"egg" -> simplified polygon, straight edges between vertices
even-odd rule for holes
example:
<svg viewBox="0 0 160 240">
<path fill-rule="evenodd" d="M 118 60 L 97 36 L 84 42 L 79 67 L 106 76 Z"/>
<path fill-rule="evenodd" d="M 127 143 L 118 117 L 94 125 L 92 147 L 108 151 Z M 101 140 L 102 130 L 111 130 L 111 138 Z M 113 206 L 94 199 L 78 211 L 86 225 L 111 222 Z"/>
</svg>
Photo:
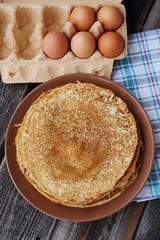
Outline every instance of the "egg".
<svg viewBox="0 0 160 240">
<path fill-rule="evenodd" d="M 96 43 L 94 37 L 88 32 L 82 31 L 77 33 L 72 37 L 71 42 L 71 49 L 74 54 L 79 58 L 85 59 L 86 58 L 90 57 L 94 52 L 96 47 Z"/>
<path fill-rule="evenodd" d="M 99 39 L 98 42 L 98 48 L 101 53 L 106 57 L 110 58 L 114 58 L 121 54 L 124 48 L 124 42 L 123 38 L 120 34 L 116 32 L 110 32 L 112 31 L 104 33 Z"/>
<path fill-rule="evenodd" d="M 104 6 L 98 11 L 97 16 L 97 20 L 102 24 L 103 28 L 107 31 L 114 31 L 118 29 L 121 25 L 123 21 L 123 15 L 120 10 L 116 7 L 112 5 L 108 5 Z"/>
<path fill-rule="evenodd" d="M 42 41 L 42 45 L 41 46 L 43 51 L 49 58 L 54 59 L 59 59 L 63 57 L 67 52 L 69 47 L 69 45 L 68 41 L 66 37 L 63 33 L 55 31 L 50 31 L 52 32 L 47 33 L 43 39 Z"/>
<path fill-rule="evenodd" d="M 69 16 L 69 21 L 73 24 L 77 31 L 88 31 L 91 27 L 93 24 L 95 20 L 95 15 L 93 10 L 91 10 L 93 9 L 87 6 L 82 6 L 84 5 L 80 6 L 79 6 L 75 8 L 74 9 L 71 13 L 70 18 Z"/>
</svg>

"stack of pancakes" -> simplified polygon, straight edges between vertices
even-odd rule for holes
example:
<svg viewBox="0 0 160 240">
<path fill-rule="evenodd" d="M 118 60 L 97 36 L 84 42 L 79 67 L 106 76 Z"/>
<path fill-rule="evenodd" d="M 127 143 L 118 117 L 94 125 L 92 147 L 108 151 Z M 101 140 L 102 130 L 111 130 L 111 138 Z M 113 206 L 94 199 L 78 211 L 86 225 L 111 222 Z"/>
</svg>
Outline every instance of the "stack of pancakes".
<svg viewBox="0 0 160 240">
<path fill-rule="evenodd" d="M 30 183 L 42 194 L 52 201 L 64 205 L 76 207 L 89 207 L 98 205 L 107 202 L 120 195 L 137 177 L 137 163 L 139 156 L 141 145 L 140 134 L 135 120 L 133 116 L 129 111 L 125 102 L 117 96 L 110 90 L 98 87 L 92 84 L 84 83 L 71 83 L 51 90 L 41 95 L 31 106 L 27 112 L 17 132 L 16 141 L 16 149 L 17 161 L 21 170 Z"/>
</svg>

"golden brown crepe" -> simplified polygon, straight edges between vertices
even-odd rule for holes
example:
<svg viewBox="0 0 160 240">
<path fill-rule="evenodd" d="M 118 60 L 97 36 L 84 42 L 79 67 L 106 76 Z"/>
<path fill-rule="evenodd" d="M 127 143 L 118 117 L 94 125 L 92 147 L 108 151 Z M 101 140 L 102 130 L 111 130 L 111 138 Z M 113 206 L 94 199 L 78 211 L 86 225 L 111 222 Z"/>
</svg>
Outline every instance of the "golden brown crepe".
<svg viewBox="0 0 160 240">
<path fill-rule="evenodd" d="M 140 135 L 138 134 L 136 122 L 133 116 L 129 111 L 125 102 L 115 95 L 112 91 L 98 87 L 92 84 L 84 83 L 71 83 L 49 91 L 41 95 L 31 106 L 27 112 L 17 133 L 16 142 L 17 161 L 21 170 L 33 186 L 42 194 L 52 201 L 60 204 L 77 207 L 86 207 L 98 205 L 108 201 L 121 194 L 124 190 L 137 176 L 136 167 L 136 163 L 138 159 L 141 144 L 140 141 Z"/>
</svg>

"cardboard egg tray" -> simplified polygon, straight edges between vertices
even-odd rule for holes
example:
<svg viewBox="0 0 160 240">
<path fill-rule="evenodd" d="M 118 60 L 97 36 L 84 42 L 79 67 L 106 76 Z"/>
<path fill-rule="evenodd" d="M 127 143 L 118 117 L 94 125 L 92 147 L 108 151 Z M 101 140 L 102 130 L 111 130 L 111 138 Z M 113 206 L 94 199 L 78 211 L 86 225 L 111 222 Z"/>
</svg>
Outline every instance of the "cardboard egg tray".
<svg viewBox="0 0 160 240">
<path fill-rule="evenodd" d="M 98 4 L 91 0 L 89 1 L 79 0 L 59 1 L 52 0 L 40 1 L 30 1 L 26 2 L 21 0 L 17 2 L 15 1 L 3 1 L 0 5 L 0 70 L 3 82 L 10 83 L 44 82 L 54 77 L 66 74 L 79 72 L 96 74 L 100 76 L 105 76 L 106 78 L 110 78 L 113 66 L 114 59 L 121 59 L 125 57 L 127 53 L 127 41 L 126 18 L 125 8 L 121 3 L 121 1 L 110 1 L 108 0 L 98 1 Z M 41 41 L 46 33 L 53 30 L 63 32 L 69 40 L 76 32 L 74 27 L 68 20 L 72 9 L 79 5 L 86 5 L 92 7 L 96 14 L 103 5 L 114 5 L 120 9 L 124 17 L 123 23 L 117 31 L 122 35 L 125 45 L 123 52 L 117 58 L 105 58 L 97 49 L 92 56 L 86 59 L 79 59 L 69 50 L 63 58 L 56 60 L 49 59 L 43 52 L 41 48 Z M 89 31 L 90 31 L 97 40 L 104 31 L 101 25 L 97 20 Z"/>
</svg>

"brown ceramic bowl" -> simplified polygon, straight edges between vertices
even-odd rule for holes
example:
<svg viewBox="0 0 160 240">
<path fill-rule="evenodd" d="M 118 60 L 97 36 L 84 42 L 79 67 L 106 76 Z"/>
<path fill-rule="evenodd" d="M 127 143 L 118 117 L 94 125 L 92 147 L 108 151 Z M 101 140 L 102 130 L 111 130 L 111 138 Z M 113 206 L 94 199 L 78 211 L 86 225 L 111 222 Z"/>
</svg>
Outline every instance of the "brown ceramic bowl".
<svg viewBox="0 0 160 240">
<path fill-rule="evenodd" d="M 101 77 L 95 75 L 83 74 L 72 74 L 58 77 L 46 82 L 35 89 L 29 94 L 23 100 L 16 110 L 9 124 L 7 133 L 6 138 L 5 146 L 7 162 L 8 169 L 13 182 L 18 190 L 27 201 L 33 206 L 44 213 L 56 218 L 64 220 L 82 222 L 86 221 L 90 221 L 100 219 L 110 215 L 118 211 L 123 208 L 132 201 L 143 187 L 149 176 L 152 167 L 154 156 L 154 141 L 152 129 L 151 125 L 146 113 L 143 108 L 140 104 L 126 89 L 110 80 L 107 80 Z M 52 202 L 39 193 L 25 178 L 21 172 L 16 161 L 16 153 L 14 141 L 16 135 L 17 129 L 14 125 L 18 123 L 21 123 L 26 112 L 32 103 L 44 92 L 52 88 L 68 83 L 76 82 L 76 80 L 83 82 L 93 83 L 98 86 L 112 90 L 115 94 L 121 98 L 127 103 L 128 107 L 133 114 L 137 120 L 142 134 L 144 145 L 143 160 L 142 165 L 140 169 L 138 177 L 134 183 L 123 192 L 120 196 L 113 200 L 100 206 L 88 208 L 80 209 L 82 208 L 76 208 L 59 205 Z"/>
</svg>

